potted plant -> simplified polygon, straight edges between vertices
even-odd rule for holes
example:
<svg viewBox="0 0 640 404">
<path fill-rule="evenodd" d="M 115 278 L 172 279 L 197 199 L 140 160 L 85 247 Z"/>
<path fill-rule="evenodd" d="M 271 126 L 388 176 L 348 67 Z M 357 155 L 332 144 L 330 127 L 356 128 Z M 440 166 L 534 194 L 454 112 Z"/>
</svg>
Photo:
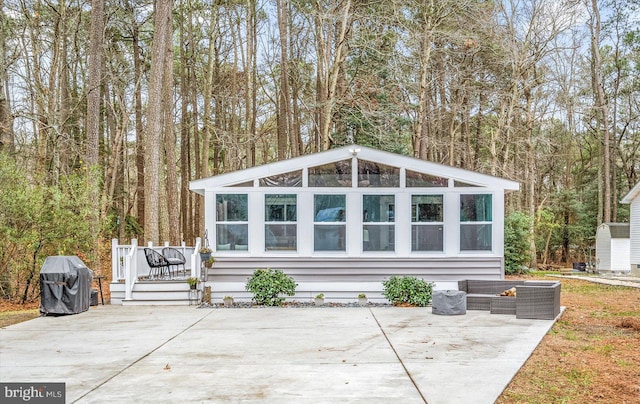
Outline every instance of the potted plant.
<svg viewBox="0 0 640 404">
<path fill-rule="evenodd" d="M 211 256 L 212 251 L 211 248 L 207 247 L 204 247 L 200 248 L 199 252 L 201 260 L 204 261 L 208 260 Z"/>
<path fill-rule="evenodd" d="M 226 308 L 234 306 L 233 305 L 233 297 L 231 296 L 224 296 L 223 300 L 225 309 Z"/>
<path fill-rule="evenodd" d="M 365 294 L 364 293 L 360 293 L 358 296 L 358 304 L 361 306 L 366 306 L 367 304 L 367 298 Z"/>
<path fill-rule="evenodd" d="M 315 305 L 318 306 L 322 306 L 324 303 L 324 295 L 325 294 L 321 293 L 317 295 L 316 294 L 315 301 Z"/>
<path fill-rule="evenodd" d="M 190 277 L 185 281 L 189 284 L 190 288 L 191 289 L 196 289 L 199 282 L 199 279 L 195 277 Z"/>
<path fill-rule="evenodd" d="M 204 261 L 204 264 L 206 268 L 212 268 L 213 265 L 215 261 L 215 258 L 211 256 L 212 257 L 210 257 Z"/>
</svg>

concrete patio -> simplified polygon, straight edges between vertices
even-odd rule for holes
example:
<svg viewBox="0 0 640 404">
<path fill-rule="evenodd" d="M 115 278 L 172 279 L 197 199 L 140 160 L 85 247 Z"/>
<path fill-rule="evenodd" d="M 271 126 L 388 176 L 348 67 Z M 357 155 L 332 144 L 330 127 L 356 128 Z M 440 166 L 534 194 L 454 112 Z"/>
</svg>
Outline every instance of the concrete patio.
<svg viewBox="0 0 640 404">
<path fill-rule="evenodd" d="M 203 309 L 193 307 L 117 306 L 97 306 L 82 314 L 60 317 L 42 317 L 23 323 L 0 329 L 0 382 L 66 382 L 66 402 L 243 402 L 316 403 L 320 402 L 493 403 L 555 322 L 547 320 L 522 320 L 510 315 L 492 315 L 484 311 L 469 311 L 463 316 L 438 316 L 431 314 L 431 308 L 370 307 L 366 308 L 293 308 Z"/>
</svg>

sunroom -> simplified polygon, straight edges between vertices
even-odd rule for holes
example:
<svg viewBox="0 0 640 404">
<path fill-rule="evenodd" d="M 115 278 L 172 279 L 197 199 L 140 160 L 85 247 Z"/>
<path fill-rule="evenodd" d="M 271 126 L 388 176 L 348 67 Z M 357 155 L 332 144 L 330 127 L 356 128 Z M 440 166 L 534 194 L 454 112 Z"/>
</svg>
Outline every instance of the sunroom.
<svg viewBox="0 0 640 404">
<path fill-rule="evenodd" d="M 206 243 L 212 248 L 216 263 L 206 276 L 214 295 L 233 294 L 237 297 L 247 296 L 243 289 L 247 278 L 257 268 L 280 268 L 299 284 L 295 298 L 307 298 L 323 292 L 329 300 L 353 299 L 359 293 L 365 293 L 373 299 L 381 297 L 382 281 L 393 275 L 412 275 L 442 284 L 468 278 L 499 279 L 504 277 L 503 247 L 504 193 L 520 189 L 517 182 L 356 145 L 351 145 L 322 152 L 193 181 L 189 188 L 204 196 Z"/>
</svg>

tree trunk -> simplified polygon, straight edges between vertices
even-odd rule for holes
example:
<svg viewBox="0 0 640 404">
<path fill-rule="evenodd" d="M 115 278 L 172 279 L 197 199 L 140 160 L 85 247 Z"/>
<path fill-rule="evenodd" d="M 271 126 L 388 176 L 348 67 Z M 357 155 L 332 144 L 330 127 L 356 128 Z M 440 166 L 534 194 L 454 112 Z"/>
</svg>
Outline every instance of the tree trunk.
<svg viewBox="0 0 640 404">
<path fill-rule="evenodd" d="M 100 110 L 101 104 L 101 93 L 102 67 L 104 55 L 103 45 L 104 39 L 104 0 L 92 0 L 90 43 L 87 101 L 86 134 L 85 155 L 85 162 L 87 166 L 91 167 L 98 164 L 99 152 Z"/>
<path fill-rule="evenodd" d="M 180 205 L 182 213 L 182 232 L 184 240 L 189 243 L 194 241 L 192 221 L 193 216 L 192 195 L 189 189 L 189 182 L 191 179 L 191 146 L 190 125 L 191 119 L 189 118 L 188 101 L 189 98 L 188 85 L 189 78 L 187 72 L 187 67 L 185 63 L 180 63 L 180 98 L 184 101 L 181 103 L 180 116 L 180 172 L 182 181 L 180 181 Z M 185 60 L 186 48 L 186 44 L 184 31 L 185 27 L 183 22 L 180 27 L 180 60 Z M 206 113 L 204 123 L 206 132 L 208 123 L 208 116 Z M 205 94 L 205 111 L 207 111 L 207 98 Z M 206 89 L 206 84 L 204 91 L 210 93 L 210 89 Z M 209 49 L 215 48 L 212 45 Z"/>
<path fill-rule="evenodd" d="M 431 15 L 425 10 L 423 25 L 423 32 L 421 44 L 420 63 L 419 97 L 414 138 L 414 156 L 421 159 L 427 159 L 429 137 L 428 134 L 429 94 L 429 89 L 428 80 L 431 55 L 432 35 Z"/>
<path fill-rule="evenodd" d="M 247 37 L 247 45 L 245 69 L 245 76 L 246 80 L 245 91 L 245 128 L 248 137 L 246 142 L 247 166 L 252 167 L 256 165 L 256 152 L 255 148 L 256 140 L 257 100 L 257 42 L 258 38 L 257 31 L 257 4 L 256 0 L 247 0 L 247 21 L 246 25 Z"/>
<path fill-rule="evenodd" d="M 13 127 L 13 118 L 11 112 L 11 104 L 10 93 L 8 83 L 7 64 L 6 29 L 0 29 L 0 151 L 7 151 L 12 154 L 15 149 L 15 141 Z M 4 0 L 0 0 L 0 22 L 4 27 L 4 22 L 6 18 L 4 11 Z"/>
<path fill-rule="evenodd" d="M 159 244 L 159 218 L 160 210 L 159 203 L 161 147 L 163 124 L 162 100 L 166 51 L 166 36 L 170 34 L 170 21 L 172 6 L 172 0 L 157 0 L 154 21 L 154 35 L 152 44 L 150 77 L 149 82 L 149 105 L 147 115 L 147 131 L 145 136 L 146 144 L 144 160 L 145 172 L 145 225 L 144 230 L 146 240 Z"/>
<path fill-rule="evenodd" d="M 277 0 L 278 27 L 279 31 L 280 49 L 280 84 L 278 101 L 277 124 L 277 152 L 278 160 L 283 160 L 287 158 L 287 152 L 290 129 L 290 104 L 289 77 L 288 73 L 289 67 L 288 52 L 289 48 L 288 43 L 288 0 Z"/>
<path fill-rule="evenodd" d="M 611 194 L 610 145 L 609 116 L 608 106 L 604 90 L 602 61 L 599 48 L 601 20 L 597 0 L 591 0 L 593 19 L 591 27 L 592 75 L 593 86 L 595 95 L 596 112 L 599 118 L 598 121 L 602 127 L 603 147 L 602 165 L 603 173 L 602 171 L 603 192 L 602 199 L 603 203 L 602 222 L 611 222 Z"/>
<path fill-rule="evenodd" d="M 133 54 L 135 87 L 134 91 L 135 105 L 135 123 L 136 145 L 136 158 L 135 156 L 137 183 L 136 181 L 137 218 L 138 222 L 143 229 L 144 227 L 145 210 L 144 163 L 144 152 L 145 148 L 144 135 L 144 130 L 142 122 L 142 106 L 141 83 L 142 72 L 141 55 L 141 51 L 139 43 L 139 30 L 135 18 L 135 13 L 133 7 L 129 5 L 131 14 L 132 28 L 132 42 Z"/>
<path fill-rule="evenodd" d="M 163 96 L 162 96 L 164 115 L 164 146 L 166 162 L 166 183 L 165 188 L 167 205 L 168 223 L 168 238 L 171 245 L 179 245 L 181 241 L 179 195 L 177 167 L 176 144 L 176 136 L 174 131 L 173 112 L 174 99 L 173 94 L 174 85 L 173 70 L 173 53 L 172 20 L 170 17 L 168 23 L 169 29 L 169 34 L 165 36 L 166 42 L 166 56 L 164 62 Z"/>
<path fill-rule="evenodd" d="M 322 150 L 329 150 L 333 141 L 331 135 L 332 114 L 336 103 L 336 92 L 340 69 L 346 57 L 346 53 L 345 48 L 347 40 L 347 36 L 351 23 L 351 0 L 347 0 L 342 8 L 340 17 L 338 34 L 334 41 L 337 45 L 333 55 L 331 67 L 326 66 L 327 79 L 324 81 L 327 87 L 325 89 L 326 99 L 321 109 L 322 113 L 321 119 L 322 125 L 320 133 Z M 320 55 L 328 62 L 329 58 L 328 55 Z M 327 45 L 325 42 L 325 52 L 329 51 Z"/>
</svg>

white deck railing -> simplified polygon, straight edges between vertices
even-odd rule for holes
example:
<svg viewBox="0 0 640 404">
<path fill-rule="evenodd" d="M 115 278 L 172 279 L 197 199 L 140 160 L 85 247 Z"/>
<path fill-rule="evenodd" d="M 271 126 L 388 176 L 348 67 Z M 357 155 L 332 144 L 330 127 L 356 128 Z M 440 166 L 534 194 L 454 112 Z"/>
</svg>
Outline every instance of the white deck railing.
<svg viewBox="0 0 640 404">
<path fill-rule="evenodd" d="M 113 282 L 125 282 L 125 300 L 131 300 L 132 296 L 133 287 L 140 277 L 148 275 L 150 269 L 147 263 L 144 253 L 144 248 L 139 247 L 137 239 L 132 239 L 131 244 L 125 245 L 119 244 L 117 239 L 112 239 L 112 278 Z M 154 247 L 152 242 L 148 243 L 147 248 L 157 249 L 159 253 L 165 247 L 171 247 L 181 252 L 186 257 L 185 270 L 190 271 L 190 276 L 200 278 L 200 269 L 201 265 L 199 251 L 201 244 L 201 239 L 197 237 L 195 247 L 187 246 L 183 241 L 180 246 L 170 246 L 169 242 L 165 242 L 163 246 Z"/>
</svg>

